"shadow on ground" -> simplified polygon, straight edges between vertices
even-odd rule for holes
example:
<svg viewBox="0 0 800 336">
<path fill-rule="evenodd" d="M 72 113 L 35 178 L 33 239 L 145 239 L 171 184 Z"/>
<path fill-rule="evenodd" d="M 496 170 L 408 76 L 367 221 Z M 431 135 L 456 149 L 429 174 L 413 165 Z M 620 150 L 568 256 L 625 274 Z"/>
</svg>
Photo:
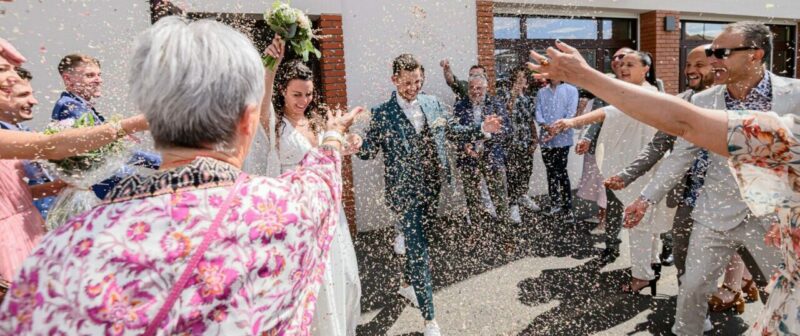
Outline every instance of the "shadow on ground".
<svg viewBox="0 0 800 336">
<path fill-rule="evenodd" d="M 619 289 L 630 278 L 629 269 L 600 272 L 604 265 L 595 258 L 577 267 L 545 270 L 538 277 L 525 279 L 518 284 L 518 300 L 524 304 L 534 306 L 557 300 L 561 303 L 554 308 L 534 318 L 519 335 L 586 335 L 604 331 L 629 320 L 647 310 L 651 311 L 644 323 L 640 323 L 629 334 L 642 332 L 654 335 L 669 335 L 674 319 L 676 297 L 660 295 L 655 296 L 623 294 Z M 427 230 L 431 239 L 431 256 L 434 290 L 443 288 L 522 258 L 533 257 L 570 257 L 578 259 L 592 258 L 600 252 L 594 245 L 602 241 L 601 237 L 593 236 L 589 233 L 594 224 L 577 221 L 578 225 L 566 225 L 561 220 L 539 213 L 524 213 L 523 225 L 513 229 L 516 248 L 509 248 L 507 235 L 500 234 L 497 226 L 485 229 L 465 226 L 463 219 L 446 218 Z M 357 335 L 385 335 L 399 317 L 408 302 L 396 293 L 402 278 L 403 259 L 393 253 L 392 245 L 395 235 L 393 227 L 358 234 L 356 245 L 362 288 L 362 311 L 381 310 L 372 320 L 358 327 Z M 713 335 L 741 335 L 748 327 L 739 317 L 729 314 L 714 314 L 711 320 L 717 325 Z M 585 213 L 577 213 L 577 218 L 590 217 Z M 406 335 L 422 335 L 420 332 Z"/>
</svg>

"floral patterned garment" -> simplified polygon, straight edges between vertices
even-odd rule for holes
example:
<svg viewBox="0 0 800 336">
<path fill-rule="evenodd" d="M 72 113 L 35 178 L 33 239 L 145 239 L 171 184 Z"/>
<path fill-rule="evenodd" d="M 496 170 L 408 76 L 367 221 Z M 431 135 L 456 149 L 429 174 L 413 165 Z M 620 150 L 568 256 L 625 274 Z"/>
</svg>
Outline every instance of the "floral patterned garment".
<svg viewBox="0 0 800 336">
<path fill-rule="evenodd" d="M 728 134 L 729 151 L 731 155 L 730 162 L 744 199 L 754 214 L 760 216 L 775 212 L 779 215 L 781 231 L 781 251 L 784 258 L 784 266 L 772 277 L 767 289 L 770 294 L 768 302 L 751 329 L 751 335 L 800 335 L 800 285 L 800 269 L 798 263 L 800 255 L 800 141 L 800 119 L 794 115 L 779 116 L 771 112 L 767 113 L 748 111 L 729 111 Z"/>
<path fill-rule="evenodd" d="M 130 177 L 118 185 L 107 202 L 72 220 L 47 236 L 24 264 L 0 309 L 0 334 L 5 335 L 104 335 L 140 335 L 156 314 L 202 239 L 239 173 L 235 167 L 209 158 L 199 158 L 190 164 L 145 178 Z M 207 251 L 160 329 L 160 333 L 190 335 L 306 335 L 310 323 L 331 240 L 337 226 L 341 189 L 340 158 L 330 147 L 309 151 L 298 168 L 277 178 L 249 177 L 238 191 L 215 240 Z"/>
</svg>

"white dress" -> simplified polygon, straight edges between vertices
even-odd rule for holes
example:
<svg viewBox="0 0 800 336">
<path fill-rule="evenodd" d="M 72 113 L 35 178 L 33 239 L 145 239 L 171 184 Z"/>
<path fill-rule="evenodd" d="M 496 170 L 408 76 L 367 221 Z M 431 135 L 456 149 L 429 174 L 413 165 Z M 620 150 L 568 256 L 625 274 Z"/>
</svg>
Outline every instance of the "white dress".
<svg viewBox="0 0 800 336">
<path fill-rule="evenodd" d="M 330 262 L 325 271 L 323 282 L 318 295 L 317 303 L 311 328 L 313 335 L 336 336 L 354 336 L 360 315 L 360 300 L 361 292 L 356 255 L 349 231 L 343 207 L 340 216 L 339 228 L 334 235 L 330 250 Z M 299 163 L 308 151 L 313 148 L 308 139 L 295 129 L 288 120 L 284 119 L 285 125 L 281 133 L 279 149 L 277 155 L 281 174 L 296 169 Z"/>
<path fill-rule="evenodd" d="M 605 177 L 613 176 L 620 172 L 637 158 L 640 151 L 651 141 L 657 130 L 628 116 L 613 106 L 608 106 L 603 108 L 606 114 L 602 129 L 597 141 L 596 154 L 597 164 L 601 174 Z M 654 233 L 662 233 L 667 231 L 671 228 L 675 209 L 666 207 L 666 199 L 650 208 L 636 229 L 648 231 Z M 641 192 L 650 180 L 660 164 L 659 163 L 638 179 L 623 189 L 614 191 L 614 195 L 626 206 L 630 205 L 640 196 Z M 648 85 L 646 88 L 656 91 L 656 87 Z"/>
</svg>

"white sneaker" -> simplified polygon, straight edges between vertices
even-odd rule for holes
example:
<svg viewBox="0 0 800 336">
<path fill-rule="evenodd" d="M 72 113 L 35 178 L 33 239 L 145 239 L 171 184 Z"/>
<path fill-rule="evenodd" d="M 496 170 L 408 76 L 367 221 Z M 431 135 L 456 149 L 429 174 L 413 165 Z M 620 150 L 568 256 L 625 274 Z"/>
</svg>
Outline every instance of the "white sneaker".
<svg viewBox="0 0 800 336">
<path fill-rule="evenodd" d="M 530 210 L 535 211 L 539 211 L 542 209 L 527 195 L 523 195 L 518 199 L 518 203 L 524 207 Z"/>
<path fill-rule="evenodd" d="M 714 329 L 714 327 L 710 320 L 710 317 L 708 316 L 707 315 L 704 321 L 703 332 L 708 332 Z"/>
<path fill-rule="evenodd" d="M 517 205 L 512 205 L 509 210 L 509 214 L 510 218 L 513 222 L 517 224 L 521 223 L 521 219 L 519 206 Z"/>
<path fill-rule="evenodd" d="M 442 334 L 438 325 L 436 321 L 434 320 L 430 320 L 432 321 L 426 321 L 425 326 L 424 336 L 441 336 Z"/>
<path fill-rule="evenodd" d="M 418 307 L 420 306 L 415 293 L 413 286 L 408 285 L 408 286 L 403 287 L 401 286 L 397 293 L 401 296 L 406 299 L 411 303 L 413 307 Z"/>
<path fill-rule="evenodd" d="M 406 251 L 404 235 L 401 233 L 396 236 L 396 237 L 393 244 L 394 252 L 399 255 L 404 255 Z"/>
</svg>

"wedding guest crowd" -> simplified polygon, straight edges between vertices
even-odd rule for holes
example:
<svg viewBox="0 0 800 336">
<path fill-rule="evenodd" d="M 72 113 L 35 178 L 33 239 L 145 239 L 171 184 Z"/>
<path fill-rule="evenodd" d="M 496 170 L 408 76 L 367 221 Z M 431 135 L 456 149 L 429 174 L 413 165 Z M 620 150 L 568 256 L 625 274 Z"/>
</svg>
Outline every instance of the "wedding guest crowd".
<svg viewBox="0 0 800 336">
<path fill-rule="evenodd" d="M 464 81 L 455 76 L 447 59 L 440 61 L 445 81 L 456 96 L 451 104 L 424 92 L 425 74 L 422 60 L 410 52 L 395 56 L 387 73 L 393 85 L 384 102 L 370 109 L 336 110 L 321 104 L 314 85 L 316 73 L 300 60 L 286 60 L 286 42 L 277 34 L 262 53 L 239 31 L 216 21 L 165 17 L 138 36 L 130 56 L 129 95 L 140 115 L 120 120 L 102 114 L 95 106 L 103 85 L 100 59 L 84 54 L 67 54 L 56 66 L 65 86 L 50 115 L 54 122 L 92 117 L 94 126 L 45 135 L 26 128 L 36 104 L 31 73 L 21 66 L 26 60 L 8 41 L 0 39 L 0 210 L 0 301 L 0 334 L 246 334 L 355 335 L 361 313 L 361 283 L 355 250 L 342 203 L 342 161 L 347 155 L 370 161 L 381 155 L 385 189 L 384 202 L 398 219 L 395 249 L 404 259 L 401 284 L 390 288 L 420 311 L 424 336 L 444 334 L 436 320 L 430 228 L 439 224 L 440 194 L 449 182 L 461 183 L 467 208 L 458 228 L 468 235 L 467 244 L 496 244 L 514 252 L 519 231 L 537 215 L 566 228 L 554 240 L 576 249 L 588 247 L 574 205 L 568 167 L 570 148 L 583 157 L 583 174 L 576 196 L 599 206 L 598 223 L 605 246 L 596 259 L 608 265 L 620 257 L 621 230 L 628 229 L 631 276 L 617 292 L 637 294 L 646 289 L 655 297 L 663 266 L 676 265 L 679 287 L 673 334 L 695 336 L 712 329 L 707 312 L 744 311 L 745 303 L 765 299 L 767 304 L 752 327 L 754 336 L 799 333 L 797 281 L 797 191 L 784 177 L 797 175 L 798 126 L 794 116 L 800 103 L 800 81 L 769 73 L 764 66 L 773 45 L 768 27 L 752 21 L 729 24 L 711 43 L 688 51 L 685 66 L 688 90 L 670 98 L 656 75 L 656 60 L 647 52 L 622 47 L 611 56 L 612 77 L 592 69 L 575 48 L 559 42 L 544 55 L 531 51 L 535 63 L 520 64 L 494 93 L 484 66 L 472 65 Z M 93 188 L 100 204 L 46 233 L 44 222 L 49 202 L 69 185 L 35 160 L 61 160 L 143 132 L 149 130 L 159 154 L 135 151 L 127 164 L 153 168 L 151 175 L 137 174 L 128 166 Z M 535 152 L 540 146 L 546 179 L 534 178 Z M 245 161 L 264 164 L 263 177 L 244 172 Z M 529 192 L 532 183 L 547 187 L 547 194 L 534 203 Z M 364 131 L 349 133 L 350 127 L 362 112 L 368 119 Z M 265 148 L 250 149 L 258 137 L 265 138 Z M 263 54 L 275 60 L 274 66 L 263 66 Z"/>
</svg>

